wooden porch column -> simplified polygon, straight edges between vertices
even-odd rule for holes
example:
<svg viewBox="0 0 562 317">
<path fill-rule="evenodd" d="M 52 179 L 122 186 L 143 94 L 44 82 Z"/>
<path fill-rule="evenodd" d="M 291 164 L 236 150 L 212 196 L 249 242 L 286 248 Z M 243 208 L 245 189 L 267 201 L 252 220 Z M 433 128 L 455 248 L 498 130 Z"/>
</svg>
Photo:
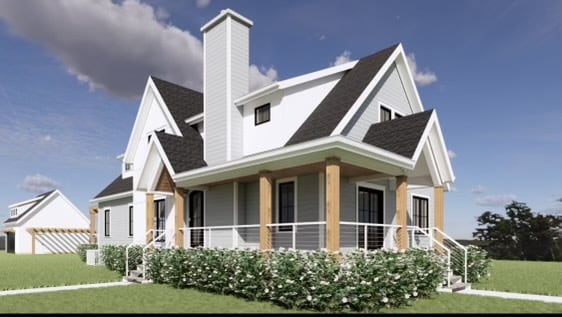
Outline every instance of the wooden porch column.
<svg viewBox="0 0 562 317">
<path fill-rule="evenodd" d="M 150 193 L 146 193 L 146 229 L 147 233 L 150 229 L 154 229 L 154 194 Z M 152 242 L 153 238 L 153 234 L 152 232 L 147 235 L 146 240 L 147 245 L 148 243 Z"/>
<path fill-rule="evenodd" d="M 272 183 L 271 172 L 267 171 L 262 171 L 264 172 L 260 172 L 259 185 L 260 183 L 260 196 L 259 200 L 260 204 L 260 250 L 268 250 L 272 248 L 272 243 L 271 228 L 266 225 L 272 223 Z"/>
<path fill-rule="evenodd" d="M 176 187 L 174 191 L 175 201 L 175 243 L 177 247 L 184 248 L 184 232 L 180 229 L 185 228 L 185 196 L 186 192 L 184 189 Z"/>
<path fill-rule="evenodd" d="M 32 237 L 32 255 L 35 255 L 36 253 L 36 231 L 32 229 L 31 233 Z"/>
<path fill-rule="evenodd" d="M 326 161 L 326 246 L 329 252 L 338 252 L 340 249 L 340 160 L 337 158 L 328 158 Z"/>
<path fill-rule="evenodd" d="M 401 226 L 398 230 L 397 239 L 398 237 L 398 249 L 405 249 L 408 247 L 407 224 L 407 176 L 402 175 L 396 177 L 396 213 L 397 225 Z"/>
<path fill-rule="evenodd" d="M 441 186 L 435 186 L 434 189 L 434 226 L 440 230 L 444 232 L 444 188 Z M 435 232 L 434 238 L 441 243 L 443 243 L 443 237 L 441 233 Z"/>
<path fill-rule="evenodd" d="M 97 230 L 96 229 L 98 208 L 94 207 L 91 207 L 89 211 L 90 217 L 90 232 L 89 230 L 90 236 L 89 242 L 90 244 L 94 244 L 97 242 L 97 238 L 96 234 Z"/>
</svg>

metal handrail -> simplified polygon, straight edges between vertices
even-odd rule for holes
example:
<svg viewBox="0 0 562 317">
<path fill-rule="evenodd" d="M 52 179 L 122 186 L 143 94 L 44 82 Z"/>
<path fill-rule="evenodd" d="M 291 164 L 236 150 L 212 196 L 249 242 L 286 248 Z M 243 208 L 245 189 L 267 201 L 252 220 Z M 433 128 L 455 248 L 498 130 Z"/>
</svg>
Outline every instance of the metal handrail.
<svg viewBox="0 0 562 317">
<path fill-rule="evenodd" d="M 201 230 L 205 232 L 209 232 L 209 239 L 205 240 L 205 244 L 211 245 L 211 234 L 213 230 L 232 230 L 232 248 L 236 248 L 238 245 L 238 241 L 236 238 L 236 230 L 243 228 L 259 228 L 261 224 L 247 224 L 243 225 L 228 225 L 212 226 L 184 227 L 178 229 L 184 233 L 188 233 L 192 230 Z M 188 241 L 186 248 L 190 248 L 190 239 Z"/>
<path fill-rule="evenodd" d="M 447 234 L 438 228 L 436 227 L 432 227 L 431 229 L 436 231 L 452 242 L 457 246 L 464 251 L 464 282 L 466 283 L 468 282 L 467 277 L 468 260 L 468 249 L 457 241 L 452 238 Z"/>
<path fill-rule="evenodd" d="M 431 243 L 435 243 L 441 247 L 442 249 L 447 251 L 447 283 L 448 287 L 450 287 L 451 275 L 451 250 L 442 243 L 437 240 L 431 235 L 427 232 L 418 226 L 407 226 L 408 231 L 409 229 L 414 230 L 412 233 L 417 230 L 418 231 L 419 231 L 426 236 L 433 242 Z"/>
<path fill-rule="evenodd" d="M 136 243 L 134 242 L 126 246 L 126 268 L 125 277 L 128 277 L 129 273 L 129 266 L 128 262 L 129 256 L 129 250 L 132 246 L 137 245 L 144 245 L 141 243 Z M 154 231 L 154 229 L 149 229 L 145 234 L 145 236 Z"/>
<path fill-rule="evenodd" d="M 145 251 L 146 249 L 154 245 L 159 239 L 164 237 L 166 233 L 165 230 L 160 230 L 150 229 L 153 231 L 153 235 L 155 235 L 159 232 L 161 231 L 161 234 L 157 236 L 149 243 L 143 247 L 142 252 L 143 279 L 144 277 L 146 280 L 146 270 Z"/>
</svg>

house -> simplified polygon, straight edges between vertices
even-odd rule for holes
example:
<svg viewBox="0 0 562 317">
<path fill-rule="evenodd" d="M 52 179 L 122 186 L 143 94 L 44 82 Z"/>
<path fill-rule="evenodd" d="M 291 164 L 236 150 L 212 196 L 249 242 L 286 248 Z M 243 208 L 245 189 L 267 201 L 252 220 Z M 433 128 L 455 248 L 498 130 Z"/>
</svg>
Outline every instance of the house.
<svg viewBox="0 0 562 317">
<path fill-rule="evenodd" d="M 50 254 L 75 253 L 78 245 L 87 243 L 90 232 L 90 224 L 88 218 L 65 196 L 58 190 L 52 190 L 25 201 L 9 205 L 9 217 L 4 223 L 4 231 L 6 235 L 6 249 L 7 253 L 24 254 Z"/>
<path fill-rule="evenodd" d="M 327 249 L 334 252 L 354 249 L 403 248 L 425 243 L 443 245 L 444 196 L 455 179 L 436 111 L 424 109 L 401 44 L 393 45 L 361 59 L 274 83 L 249 93 L 249 35 L 253 22 L 228 8 L 201 28 L 204 38 L 204 89 L 200 92 L 154 77 L 148 79 L 125 153 L 118 157 L 122 163 L 122 173 L 91 200 L 92 241 L 100 244 L 131 244 L 194 247 Z"/>
</svg>

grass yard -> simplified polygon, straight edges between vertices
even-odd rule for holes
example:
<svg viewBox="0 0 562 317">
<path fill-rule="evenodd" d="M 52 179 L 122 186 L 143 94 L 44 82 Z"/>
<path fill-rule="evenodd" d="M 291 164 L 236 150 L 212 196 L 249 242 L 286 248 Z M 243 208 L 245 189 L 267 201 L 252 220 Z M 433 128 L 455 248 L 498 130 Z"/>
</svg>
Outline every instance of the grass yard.
<svg viewBox="0 0 562 317">
<path fill-rule="evenodd" d="M 206 293 L 188 289 L 175 289 L 168 286 L 144 284 L 128 286 L 37 294 L 11 296 L 3 297 L 0 301 L 0 313 L 305 313 L 309 311 L 288 310 L 267 302 L 251 302 L 231 296 L 225 296 Z M 562 313 L 562 305 L 529 301 L 513 300 L 458 294 L 444 294 L 440 293 L 433 298 L 421 300 L 409 307 L 385 310 L 384 313 Z"/>
<path fill-rule="evenodd" d="M 490 271 L 492 276 L 480 282 L 472 284 L 473 289 L 491 290 L 544 295 L 562 296 L 562 262 L 545 262 L 523 261 L 494 260 Z"/>
<path fill-rule="evenodd" d="M 93 267 L 81 262 L 77 254 L 59 255 L 15 255 L 0 251 L 0 290 L 4 290 L 70 285 L 117 281 L 122 280 L 118 273 L 112 272 L 101 266 Z"/>
</svg>

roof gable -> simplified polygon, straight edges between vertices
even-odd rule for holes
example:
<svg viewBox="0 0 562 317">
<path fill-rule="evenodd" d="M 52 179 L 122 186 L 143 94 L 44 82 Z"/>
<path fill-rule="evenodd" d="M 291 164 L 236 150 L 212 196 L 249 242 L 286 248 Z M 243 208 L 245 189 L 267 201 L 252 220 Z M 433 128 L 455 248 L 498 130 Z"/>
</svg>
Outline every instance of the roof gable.
<svg viewBox="0 0 562 317">
<path fill-rule="evenodd" d="M 413 158 L 415 152 L 427 126 L 430 118 L 434 111 L 430 110 L 423 112 L 410 115 L 400 118 L 372 124 L 362 141 L 367 143 L 403 156 L 409 158 Z"/>
<path fill-rule="evenodd" d="M 7 219 L 4 223 L 9 223 L 16 222 L 22 218 L 27 214 L 30 212 L 38 205 L 48 197 L 53 194 L 56 190 L 52 190 L 36 196 L 40 198 L 37 200 L 24 211 L 19 214 L 15 217 Z"/>
<path fill-rule="evenodd" d="M 370 83 L 388 59 L 399 45 L 394 45 L 369 56 L 362 58 L 351 70 L 347 71 L 341 79 L 316 108 L 289 140 L 285 145 L 291 145 L 331 135 L 338 125 Z"/>
<path fill-rule="evenodd" d="M 183 137 L 181 137 L 161 132 L 156 133 L 159 142 L 173 169 L 174 174 L 197 168 L 203 167 L 208 165 L 203 158 L 203 140 L 200 134 L 193 128 L 188 126 L 184 131 Z"/>
<path fill-rule="evenodd" d="M 108 196 L 127 192 L 132 191 L 132 177 L 122 178 L 122 175 L 120 175 L 116 178 L 99 193 L 94 197 L 94 199 Z"/>
</svg>

